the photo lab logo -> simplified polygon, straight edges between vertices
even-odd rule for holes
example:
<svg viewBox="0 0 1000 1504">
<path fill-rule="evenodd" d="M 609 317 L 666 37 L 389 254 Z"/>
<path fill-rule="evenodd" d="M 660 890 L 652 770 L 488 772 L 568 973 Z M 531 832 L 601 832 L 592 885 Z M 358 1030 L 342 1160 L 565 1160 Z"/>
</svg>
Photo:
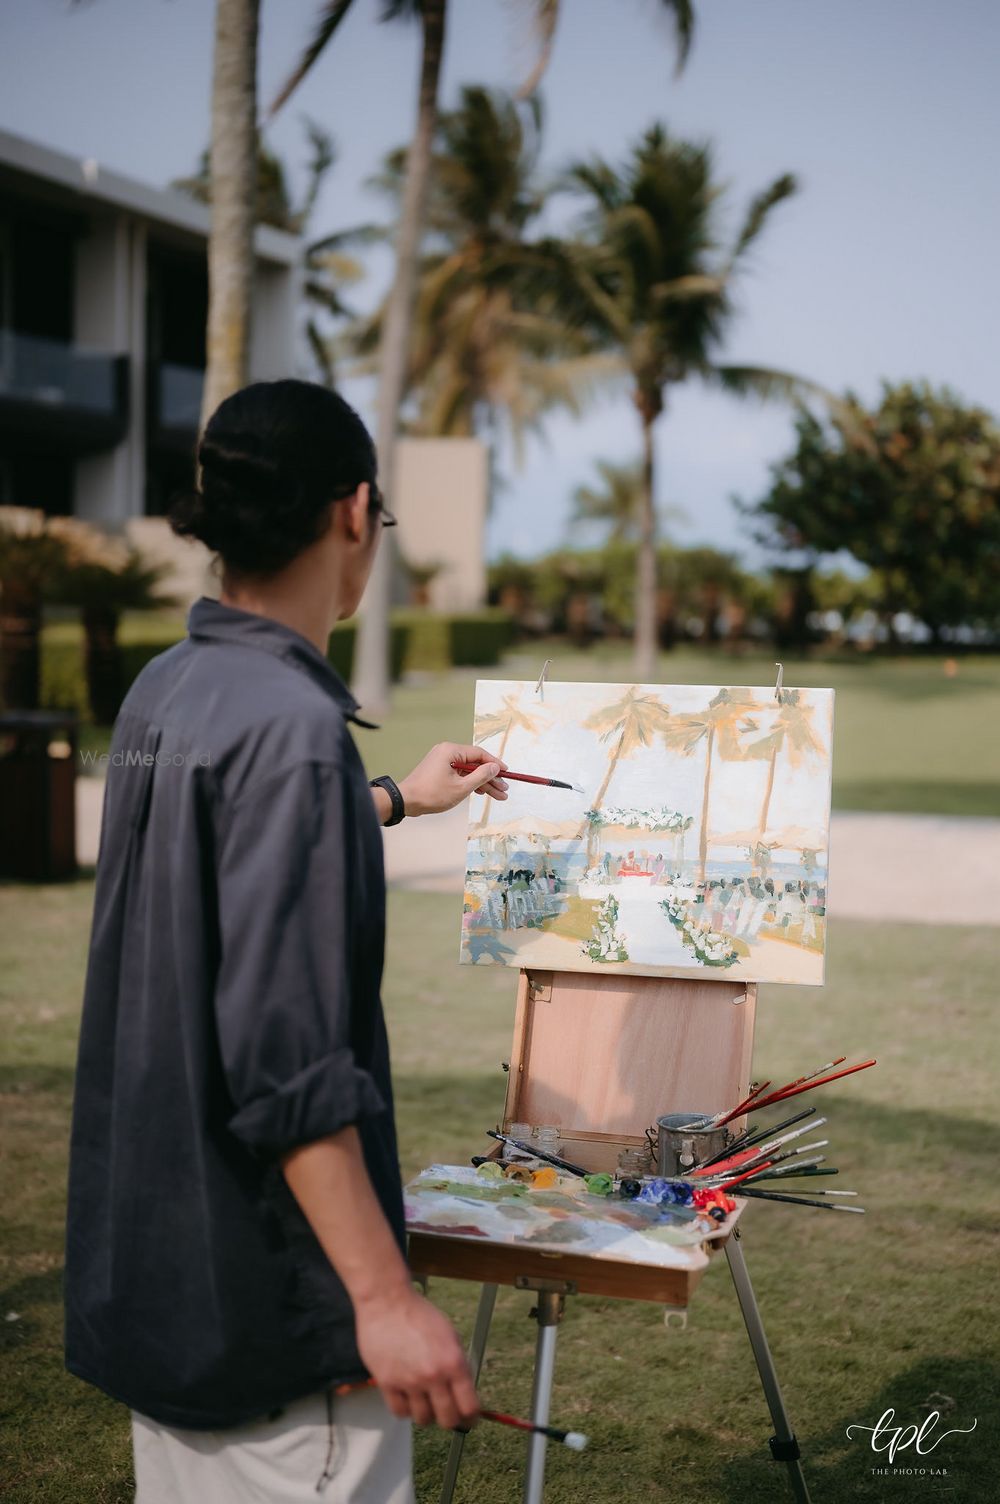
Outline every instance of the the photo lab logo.
<svg viewBox="0 0 1000 1504">
<path fill-rule="evenodd" d="M 921 1424 L 894 1425 L 895 1413 L 893 1408 L 886 1409 L 874 1427 L 856 1423 L 845 1428 L 848 1439 L 853 1440 L 856 1432 L 869 1436 L 872 1451 L 886 1456 L 888 1464 L 873 1468 L 872 1472 L 877 1475 L 906 1476 L 947 1476 L 947 1467 L 922 1462 L 948 1437 L 957 1434 L 967 1435 L 976 1429 L 977 1420 L 973 1419 L 972 1426 L 938 1430 L 942 1410 L 930 1407 L 936 1402 L 948 1409 L 954 1408 L 954 1402 L 944 1395 L 933 1395 L 920 1408 L 927 1412 Z M 896 1465 L 897 1455 L 909 1452 L 900 1465 Z"/>
</svg>

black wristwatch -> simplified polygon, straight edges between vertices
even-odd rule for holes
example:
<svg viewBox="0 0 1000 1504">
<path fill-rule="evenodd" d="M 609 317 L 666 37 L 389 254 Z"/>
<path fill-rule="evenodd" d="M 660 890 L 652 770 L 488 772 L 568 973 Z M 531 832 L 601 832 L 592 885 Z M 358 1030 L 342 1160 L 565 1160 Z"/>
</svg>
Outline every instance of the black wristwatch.
<svg viewBox="0 0 1000 1504">
<path fill-rule="evenodd" d="M 391 818 L 384 824 L 391 827 L 401 822 L 406 813 L 405 805 L 402 793 L 393 779 L 387 775 L 384 775 L 370 780 L 370 787 L 382 787 L 389 794 L 392 810 Z"/>
</svg>

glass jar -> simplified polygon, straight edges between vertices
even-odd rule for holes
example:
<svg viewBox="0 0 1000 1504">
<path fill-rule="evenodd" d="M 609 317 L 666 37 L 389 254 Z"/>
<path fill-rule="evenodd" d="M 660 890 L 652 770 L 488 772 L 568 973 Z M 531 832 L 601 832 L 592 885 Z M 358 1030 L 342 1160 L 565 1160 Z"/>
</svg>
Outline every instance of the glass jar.
<svg viewBox="0 0 1000 1504">
<path fill-rule="evenodd" d="M 620 1176 L 631 1178 L 641 1178 L 652 1174 L 652 1160 L 648 1149 L 634 1148 L 629 1148 L 621 1151 L 618 1156 L 618 1172 Z"/>
<path fill-rule="evenodd" d="M 546 1153 L 556 1155 L 560 1154 L 560 1128 L 555 1125 L 539 1125 L 534 1130 L 533 1141 L 538 1148 Z"/>
</svg>

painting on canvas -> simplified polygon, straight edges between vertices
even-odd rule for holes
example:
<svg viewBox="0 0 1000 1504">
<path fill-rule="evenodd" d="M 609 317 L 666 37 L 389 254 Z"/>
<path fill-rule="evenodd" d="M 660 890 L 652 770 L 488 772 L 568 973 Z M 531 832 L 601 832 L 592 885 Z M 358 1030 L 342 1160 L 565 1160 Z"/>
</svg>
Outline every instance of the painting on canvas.
<svg viewBox="0 0 1000 1504">
<path fill-rule="evenodd" d="M 671 976 L 727 975 L 751 981 L 821 984 L 824 970 L 833 703 L 833 690 L 545 682 L 541 697 L 531 682 L 479 681 L 476 694 L 475 740 L 515 770 L 570 781 L 576 790 L 510 782 L 508 801 L 471 800 L 461 956 L 463 962 L 568 971 L 604 971 Z"/>
</svg>

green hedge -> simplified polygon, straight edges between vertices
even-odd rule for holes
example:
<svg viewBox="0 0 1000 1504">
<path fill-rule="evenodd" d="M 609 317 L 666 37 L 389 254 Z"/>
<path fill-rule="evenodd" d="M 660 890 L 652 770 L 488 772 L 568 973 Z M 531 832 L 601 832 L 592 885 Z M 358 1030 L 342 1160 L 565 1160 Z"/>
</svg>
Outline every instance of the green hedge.
<svg viewBox="0 0 1000 1504">
<path fill-rule="evenodd" d="M 412 610 L 394 612 L 391 627 L 391 666 L 394 683 L 400 679 L 404 671 L 444 671 L 453 666 L 496 667 L 513 636 L 513 621 L 504 610 L 490 608 L 476 612 L 448 615 Z M 42 704 L 62 709 L 75 709 L 83 720 L 89 716 L 84 668 L 82 630 L 69 631 L 69 623 L 60 623 L 57 632 L 43 636 L 41 678 Z M 122 645 L 124 683 L 127 688 L 149 661 L 172 644 L 161 635 L 147 642 L 135 630 Z M 352 675 L 357 624 L 353 621 L 336 624 L 328 645 L 328 660 L 348 683 Z M 176 640 L 183 640 L 183 629 Z"/>
</svg>

